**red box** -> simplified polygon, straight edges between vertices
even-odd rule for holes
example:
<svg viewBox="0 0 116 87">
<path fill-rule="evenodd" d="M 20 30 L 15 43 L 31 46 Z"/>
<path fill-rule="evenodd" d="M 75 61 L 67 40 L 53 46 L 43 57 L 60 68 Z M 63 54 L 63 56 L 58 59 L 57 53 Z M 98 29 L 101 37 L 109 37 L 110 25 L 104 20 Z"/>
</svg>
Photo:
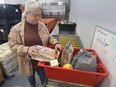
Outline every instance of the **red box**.
<svg viewBox="0 0 116 87">
<path fill-rule="evenodd" d="M 51 33 L 54 28 L 55 27 L 57 22 L 56 18 L 43 18 L 38 21 L 40 21 L 44 23 L 48 29 L 49 33 Z"/>
<path fill-rule="evenodd" d="M 103 77 L 108 76 L 108 73 L 106 69 L 102 63 L 95 50 L 91 49 L 86 49 L 87 51 L 92 52 L 94 52 L 92 53 L 96 56 L 97 60 L 97 72 L 93 72 L 81 70 L 69 69 L 64 68 L 60 67 L 52 67 L 47 63 L 43 62 L 39 62 L 38 65 L 39 66 L 44 67 L 47 77 L 47 78 L 52 79 L 63 81 L 77 83 L 86 85 L 95 86 L 101 81 Z M 78 48 L 74 48 L 74 56 L 80 49 Z"/>
</svg>

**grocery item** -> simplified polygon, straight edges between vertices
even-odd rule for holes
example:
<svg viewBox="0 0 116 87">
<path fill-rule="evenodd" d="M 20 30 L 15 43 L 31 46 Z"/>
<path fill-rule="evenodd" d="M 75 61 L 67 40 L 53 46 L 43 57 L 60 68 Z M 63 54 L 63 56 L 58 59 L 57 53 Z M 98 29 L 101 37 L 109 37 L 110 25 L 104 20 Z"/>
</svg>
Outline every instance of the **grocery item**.
<svg viewBox="0 0 116 87">
<path fill-rule="evenodd" d="M 97 68 L 97 64 L 96 57 L 93 53 L 94 52 L 88 52 L 87 50 L 81 49 L 80 50 L 74 57 L 71 63 L 73 65 L 74 69 L 84 70 L 96 72 Z"/>
<path fill-rule="evenodd" d="M 69 42 L 71 41 L 69 41 L 64 48 L 61 55 L 60 62 L 60 66 L 64 66 L 63 65 L 71 62 L 74 49 L 73 48 L 71 43 Z"/>
<path fill-rule="evenodd" d="M 67 64 L 63 65 L 63 68 L 73 69 L 73 66 L 70 64 Z"/>
<path fill-rule="evenodd" d="M 58 51 L 57 53 L 55 49 L 54 49 L 42 46 L 36 45 L 36 47 L 38 51 L 38 55 L 34 55 L 32 58 L 36 60 L 48 62 L 51 62 L 49 61 L 57 58 L 58 58 L 59 54 Z"/>
<path fill-rule="evenodd" d="M 58 60 L 59 59 L 53 59 L 55 60 L 50 60 L 50 66 L 58 66 L 59 65 Z"/>
</svg>

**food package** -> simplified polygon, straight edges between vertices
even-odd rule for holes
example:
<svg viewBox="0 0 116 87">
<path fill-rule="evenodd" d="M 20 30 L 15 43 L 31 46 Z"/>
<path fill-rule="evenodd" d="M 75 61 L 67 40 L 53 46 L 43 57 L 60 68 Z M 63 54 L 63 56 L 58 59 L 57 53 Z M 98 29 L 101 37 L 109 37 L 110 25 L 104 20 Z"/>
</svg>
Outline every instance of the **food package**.
<svg viewBox="0 0 116 87">
<path fill-rule="evenodd" d="M 69 41 L 64 48 L 61 55 L 60 62 L 60 66 L 62 66 L 68 63 L 69 65 L 72 59 L 74 49 L 73 48 L 72 44 L 69 42 L 71 41 Z"/>
<path fill-rule="evenodd" d="M 59 54 L 59 53 L 55 51 L 55 49 L 50 48 L 38 45 L 36 45 L 36 47 L 38 51 L 38 55 L 34 55 L 32 58 L 36 60 L 48 62 L 51 62 L 49 61 L 57 58 L 58 58 Z"/>
</svg>

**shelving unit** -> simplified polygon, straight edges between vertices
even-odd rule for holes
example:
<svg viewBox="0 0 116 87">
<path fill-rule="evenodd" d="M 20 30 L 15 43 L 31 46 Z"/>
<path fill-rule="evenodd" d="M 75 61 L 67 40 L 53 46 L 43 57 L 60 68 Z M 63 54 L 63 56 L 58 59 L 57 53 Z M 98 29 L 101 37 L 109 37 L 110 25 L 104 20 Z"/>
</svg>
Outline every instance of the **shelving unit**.
<svg viewBox="0 0 116 87">
<path fill-rule="evenodd" d="M 66 18 L 67 4 L 64 2 L 54 2 L 50 3 L 42 3 L 42 13 L 43 17 L 55 17 L 58 19 L 56 20 L 66 19 Z"/>
</svg>

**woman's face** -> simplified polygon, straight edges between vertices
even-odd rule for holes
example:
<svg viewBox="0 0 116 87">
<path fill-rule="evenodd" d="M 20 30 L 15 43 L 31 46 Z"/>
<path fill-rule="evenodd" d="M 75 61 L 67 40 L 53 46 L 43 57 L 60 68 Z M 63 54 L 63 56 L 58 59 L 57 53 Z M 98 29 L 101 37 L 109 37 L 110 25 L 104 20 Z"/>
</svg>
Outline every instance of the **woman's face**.
<svg viewBox="0 0 116 87">
<path fill-rule="evenodd" d="M 26 12 L 26 19 L 29 23 L 34 25 L 38 23 L 38 21 L 41 17 L 41 10 L 37 8 L 33 9 L 32 11 Z"/>
</svg>

